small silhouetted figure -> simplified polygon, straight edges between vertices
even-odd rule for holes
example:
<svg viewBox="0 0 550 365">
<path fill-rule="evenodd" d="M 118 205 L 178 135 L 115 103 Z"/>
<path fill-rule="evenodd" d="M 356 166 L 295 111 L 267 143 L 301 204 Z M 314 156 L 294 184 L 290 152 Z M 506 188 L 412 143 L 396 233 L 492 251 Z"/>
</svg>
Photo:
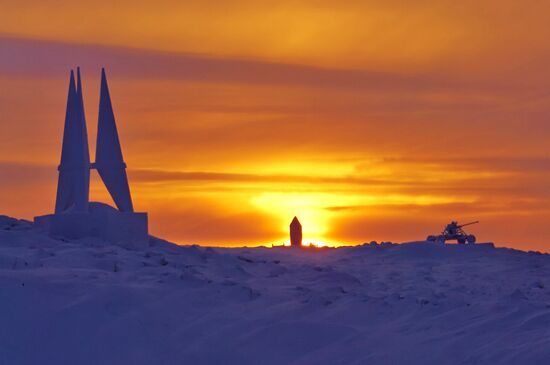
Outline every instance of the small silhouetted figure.
<svg viewBox="0 0 550 365">
<path fill-rule="evenodd" d="M 459 228 L 458 223 L 459 222 L 453 221 L 451 223 L 447 225 L 446 229 L 449 233 L 449 234 L 453 235 L 457 234 Z"/>
<path fill-rule="evenodd" d="M 302 244 L 302 227 L 297 217 L 294 217 L 290 225 L 290 237 L 291 247 L 301 248 Z"/>
</svg>

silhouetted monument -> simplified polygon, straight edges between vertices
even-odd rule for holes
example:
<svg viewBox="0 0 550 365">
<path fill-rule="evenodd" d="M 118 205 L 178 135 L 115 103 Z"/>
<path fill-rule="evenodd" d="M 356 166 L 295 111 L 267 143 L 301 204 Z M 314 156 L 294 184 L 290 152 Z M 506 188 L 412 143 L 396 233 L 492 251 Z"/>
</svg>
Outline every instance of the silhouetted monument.
<svg viewBox="0 0 550 365">
<path fill-rule="evenodd" d="M 297 217 L 294 217 L 290 225 L 290 237 L 291 247 L 295 247 L 299 248 L 302 247 L 302 227 Z"/>
<path fill-rule="evenodd" d="M 77 67 L 77 80 L 75 85 L 74 71 L 71 71 L 70 77 L 61 156 L 60 162 L 55 210 L 55 214 L 35 217 L 35 223 L 52 235 L 70 238 L 80 238 L 90 236 L 99 237 L 112 242 L 148 242 L 148 224 L 147 213 L 134 213 L 127 176 L 114 116 L 104 68 L 101 74 L 101 83 L 95 163 L 90 163 L 89 151 L 80 72 Z M 90 169 L 96 169 L 113 200 L 118 210 L 106 204 L 89 201 Z"/>
</svg>

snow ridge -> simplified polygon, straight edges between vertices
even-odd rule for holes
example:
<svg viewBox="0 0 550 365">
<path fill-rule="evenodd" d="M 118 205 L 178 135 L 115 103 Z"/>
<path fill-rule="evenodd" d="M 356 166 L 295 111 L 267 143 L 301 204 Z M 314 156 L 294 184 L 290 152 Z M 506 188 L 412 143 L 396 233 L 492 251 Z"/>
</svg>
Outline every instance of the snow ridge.
<svg viewBox="0 0 550 365">
<path fill-rule="evenodd" d="M 372 245 L 313 251 L 282 248 L 215 248 L 176 245 L 151 237 L 148 248 L 140 250 L 91 239 L 71 241 L 50 238 L 33 229 L 33 224 L 0 215 L 0 359 L 1 364 L 376 364 L 547 364 L 550 358 L 550 255 L 488 246 L 436 245 L 423 243 Z"/>
</svg>

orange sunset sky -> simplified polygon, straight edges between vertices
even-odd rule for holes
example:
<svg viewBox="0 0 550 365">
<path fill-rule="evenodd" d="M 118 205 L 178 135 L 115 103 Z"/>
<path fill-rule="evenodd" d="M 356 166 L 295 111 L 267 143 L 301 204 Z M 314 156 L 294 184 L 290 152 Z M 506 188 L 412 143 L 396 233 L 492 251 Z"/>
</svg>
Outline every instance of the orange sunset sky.
<svg viewBox="0 0 550 365">
<path fill-rule="evenodd" d="M 182 243 L 213 245 L 251 245 L 281 243 L 287 239 L 288 224 L 296 214 L 304 226 L 304 239 L 339 244 L 356 244 L 374 240 L 411 241 L 439 232 L 450 219 L 482 221 L 470 229 L 480 240 L 523 249 L 550 250 L 550 49 L 550 2 L 417 0 L 349 1 L 129 1 L 0 0 L 0 214 L 26 218 L 53 212 L 69 72 L 71 67 L 81 65 L 91 151 L 95 150 L 100 67 L 105 65 L 136 210 L 149 212 L 151 234 Z M 94 171 L 91 199 L 111 201 Z"/>
</svg>

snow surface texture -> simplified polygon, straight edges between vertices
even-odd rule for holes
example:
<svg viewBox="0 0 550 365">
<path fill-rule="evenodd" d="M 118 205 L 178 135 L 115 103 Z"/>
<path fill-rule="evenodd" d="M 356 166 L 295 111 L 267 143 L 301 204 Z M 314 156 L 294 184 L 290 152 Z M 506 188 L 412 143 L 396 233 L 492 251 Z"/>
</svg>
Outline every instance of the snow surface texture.
<svg viewBox="0 0 550 365">
<path fill-rule="evenodd" d="M 550 364 L 550 255 L 499 248 L 450 245 L 440 246 L 423 243 L 399 245 L 374 245 L 314 251 L 283 248 L 216 249 L 193 246 L 177 246 L 152 237 L 147 249 L 137 250 L 90 239 L 71 241 L 51 239 L 33 230 L 30 223 L 0 216 L 0 364 Z"/>
</svg>

